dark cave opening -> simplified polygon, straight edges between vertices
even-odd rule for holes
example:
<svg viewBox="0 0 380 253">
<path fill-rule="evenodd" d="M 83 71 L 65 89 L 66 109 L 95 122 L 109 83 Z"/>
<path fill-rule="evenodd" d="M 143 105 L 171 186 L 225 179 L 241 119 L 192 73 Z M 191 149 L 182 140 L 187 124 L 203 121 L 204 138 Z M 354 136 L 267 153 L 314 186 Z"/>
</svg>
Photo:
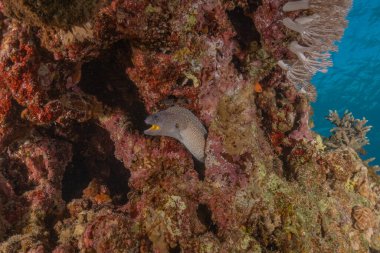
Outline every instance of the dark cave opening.
<svg viewBox="0 0 380 253">
<path fill-rule="evenodd" d="M 181 251 L 180 245 L 178 243 L 174 248 L 170 248 L 169 251 L 171 253 L 180 253 Z"/>
<path fill-rule="evenodd" d="M 71 163 L 66 169 L 62 182 L 62 199 L 67 202 L 67 203 L 76 198 L 80 198 L 82 196 L 82 192 L 87 186 L 91 180 L 89 173 L 85 166 L 85 165 L 78 152 L 75 152 Z"/>
<path fill-rule="evenodd" d="M 232 63 L 239 72 L 242 73 L 244 72 L 244 67 L 240 59 L 235 55 L 233 55 L 232 59 Z"/>
<path fill-rule="evenodd" d="M 208 206 L 204 204 L 199 204 L 197 210 L 197 216 L 201 223 L 206 227 L 208 231 L 210 231 L 215 234 L 219 233 L 218 232 L 218 228 L 217 225 L 213 222 L 212 217 L 212 213 Z"/>
<path fill-rule="evenodd" d="M 130 174 L 120 161 L 114 157 L 114 145 L 109 136 L 108 132 L 96 124 L 96 122 L 91 123 L 84 123 L 79 126 L 80 130 L 75 131 L 80 137 L 78 142 L 74 141 L 74 155 L 72 164 L 66 171 L 63 182 L 63 197 L 65 201 L 69 201 L 75 198 L 81 197 L 83 191 L 88 185 L 93 178 L 108 186 L 114 204 L 122 205 L 128 201 L 127 194 L 129 192 L 128 181 Z M 147 116 L 144 104 L 140 99 L 136 86 L 128 77 L 125 72 L 128 67 L 132 66 L 131 58 L 131 47 L 128 41 L 122 40 L 113 45 L 110 49 L 103 52 L 100 56 L 93 60 L 82 65 L 81 70 L 81 80 L 78 85 L 81 90 L 86 93 L 94 96 L 107 108 L 111 110 L 121 110 L 128 116 L 134 129 L 142 133 L 147 127 L 144 121 Z"/>
<path fill-rule="evenodd" d="M 49 234 L 48 238 L 50 250 L 52 251 L 54 247 L 53 248 L 53 244 L 55 247 L 59 239 L 59 237 L 54 227 L 58 220 L 59 220 L 60 216 L 50 215 L 48 215 L 44 220 L 44 224 L 46 224 L 47 232 L 48 230 Z"/>
<path fill-rule="evenodd" d="M 250 44 L 254 41 L 256 41 L 259 45 L 261 37 L 260 34 L 257 30 L 251 18 L 245 15 L 243 8 L 239 7 L 236 7 L 236 8 L 232 10 L 227 12 L 227 14 L 236 32 L 237 33 L 236 38 L 240 45 L 243 50 L 248 49 Z"/>
<path fill-rule="evenodd" d="M 136 86 L 128 77 L 125 72 L 127 67 L 132 66 L 130 59 L 131 55 L 131 49 L 130 44 L 126 41 L 122 40 L 114 44 L 113 47 L 105 52 L 96 59 L 87 63 L 82 66 L 82 77 L 78 86 L 86 93 L 96 96 L 99 101 L 114 110 L 117 109 L 121 110 L 127 114 L 134 128 L 141 132 L 145 130 L 146 126 L 144 121 L 148 114 L 145 109 L 144 103 L 140 99 Z"/>
<path fill-rule="evenodd" d="M 123 165 L 114 155 L 114 146 L 108 132 L 93 122 L 89 122 L 78 126 L 78 135 L 81 137 L 73 145 L 73 151 L 74 155 L 71 163 L 66 170 L 62 182 L 62 198 L 69 203 L 72 199 L 81 197 L 84 190 L 93 179 L 98 179 L 101 183 L 106 185 L 110 192 L 110 195 L 114 204 L 119 205 L 125 204 L 128 200 L 127 195 L 129 191 L 128 181 L 130 176 L 129 172 Z"/>
<path fill-rule="evenodd" d="M 130 173 L 124 166 L 122 162 L 118 160 L 113 156 L 112 155 L 113 159 L 110 159 L 110 174 L 107 180 L 106 179 L 106 183 L 110 191 L 112 198 L 112 202 L 116 205 L 122 205 L 127 203 L 128 201 L 128 197 L 127 195 L 130 190 L 128 183 L 128 181 L 130 177 Z"/>
<path fill-rule="evenodd" d="M 278 252 L 279 249 L 277 245 L 273 242 L 269 243 L 266 247 L 266 250 L 268 250 L 268 252 Z"/>
<path fill-rule="evenodd" d="M 249 0 L 247 1 L 248 3 L 248 9 L 249 13 L 252 13 L 256 11 L 258 7 L 262 5 L 262 0 Z"/>
<path fill-rule="evenodd" d="M 204 163 L 199 161 L 193 157 L 194 168 L 198 174 L 198 179 L 202 181 L 204 180 L 205 176 L 205 165 Z"/>
</svg>

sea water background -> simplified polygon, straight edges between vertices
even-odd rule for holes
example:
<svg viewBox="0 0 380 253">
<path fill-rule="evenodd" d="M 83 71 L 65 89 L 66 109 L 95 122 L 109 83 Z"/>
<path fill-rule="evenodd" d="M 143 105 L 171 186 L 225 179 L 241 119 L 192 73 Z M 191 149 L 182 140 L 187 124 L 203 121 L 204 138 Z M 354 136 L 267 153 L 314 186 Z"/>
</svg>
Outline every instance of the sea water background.
<svg viewBox="0 0 380 253">
<path fill-rule="evenodd" d="M 328 136 L 332 125 L 324 118 L 330 110 L 336 110 L 342 115 L 345 110 L 351 111 L 356 119 L 364 117 L 368 120 L 368 124 L 373 126 L 368 136 L 370 141 L 370 145 L 365 147 L 367 154 L 365 158 L 373 157 L 378 158 L 370 165 L 380 165 L 380 53 L 380 0 L 353 0 L 353 7 L 348 16 L 349 24 L 342 40 L 338 45 L 340 50 L 333 54 L 332 57 L 334 66 L 328 70 L 327 74 L 318 74 L 313 78 L 312 83 L 317 87 L 318 97 L 316 103 L 313 104 L 314 114 L 313 118 L 315 125 L 314 130 L 324 136 Z"/>
</svg>

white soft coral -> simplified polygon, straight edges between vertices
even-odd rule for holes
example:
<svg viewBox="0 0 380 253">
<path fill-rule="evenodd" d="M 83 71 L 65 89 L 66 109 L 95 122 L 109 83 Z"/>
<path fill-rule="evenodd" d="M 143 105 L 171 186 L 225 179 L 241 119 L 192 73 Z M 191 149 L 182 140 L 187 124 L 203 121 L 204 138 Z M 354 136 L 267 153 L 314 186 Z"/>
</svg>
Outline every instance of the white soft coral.
<svg viewBox="0 0 380 253">
<path fill-rule="evenodd" d="M 332 66 L 331 56 L 330 51 L 336 51 L 337 49 L 335 42 L 341 39 L 345 28 L 347 24 L 346 16 L 351 6 L 352 0 L 299 0 L 297 1 L 290 1 L 283 6 L 283 11 L 286 12 L 308 10 L 314 14 L 307 16 L 303 16 L 299 17 L 294 20 L 288 17 L 284 18 L 282 22 L 285 27 L 299 34 L 299 41 L 293 41 L 289 44 L 288 49 L 297 56 L 297 59 L 285 61 L 281 60 L 277 63 L 286 73 L 287 79 L 300 91 L 306 94 L 311 99 L 315 98 L 315 89 L 310 83 L 311 79 L 316 72 L 327 72 L 328 67 Z"/>
</svg>

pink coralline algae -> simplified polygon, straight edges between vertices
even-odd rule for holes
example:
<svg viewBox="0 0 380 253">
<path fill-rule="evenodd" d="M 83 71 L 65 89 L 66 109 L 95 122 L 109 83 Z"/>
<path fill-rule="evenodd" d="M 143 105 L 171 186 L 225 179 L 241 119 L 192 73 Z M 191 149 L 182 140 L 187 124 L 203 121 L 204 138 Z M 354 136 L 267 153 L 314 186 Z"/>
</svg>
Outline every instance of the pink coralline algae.
<svg viewBox="0 0 380 253">
<path fill-rule="evenodd" d="M 148 111 L 152 111 L 155 105 L 164 100 L 170 95 L 175 95 L 180 94 L 190 99 L 196 95 L 195 88 L 191 87 L 175 87 L 177 86 L 176 82 L 181 78 L 180 74 L 184 71 L 184 66 L 180 66 L 177 62 L 174 61 L 172 56 L 162 53 L 150 54 L 152 53 L 147 54 L 140 50 L 134 50 L 132 60 L 133 68 L 127 68 L 127 74 L 137 86 Z"/>
<path fill-rule="evenodd" d="M 4 118 L 9 111 L 10 96 L 18 103 L 18 104 L 26 108 L 19 115 L 37 124 L 43 124 L 50 123 L 54 121 L 64 121 L 65 118 L 71 118 L 80 115 L 75 115 L 80 107 L 80 102 L 71 100 L 70 91 L 65 87 L 71 87 L 76 85 L 77 68 L 73 64 L 61 62 L 54 62 L 51 58 L 44 55 L 38 47 L 31 31 L 26 27 L 20 24 L 13 22 L 8 25 L 7 30 L 3 36 L 0 54 L 1 59 L 0 70 L 2 77 L 2 85 L 5 91 L 3 95 L 4 99 L 1 112 Z M 76 108 L 69 107 L 71 103 L 77 103 Z M 91 105 L 91 108 L 86 108 L 86 111 L 91 111 L 95 105 Z M 63 92 L 61 97 L 50 94 L 59 94 Z M 89 95 L 83 95 L 84 98 Z"/>
<path fill-rule="evenodd" d="M 3 242 L 1 248 L 2 252 L 12 252 L 16 251 L 25 252 L 45 252 L 46 246 L 42 245 L 49 240 L 48 235 L 47 228 L 40 225 L 48 219 L 62 215 L 65 207 L 61 194 L 62 187 L 61 183 L 65 168 L 70 163 L 72 155 L 71 145 L 66 142 L 31 135 L 30 137 L 19 140 L 11 145 L 8 150 L 8 157 L 3 159 L 1 172 L 2 184 L 2 194 L 5 195 L 1 203 L 2 224 L 3 230 L 1 236 L 4 240 L 4 235 L 8 235 L 9 239 Z M 27 227 L 34 228 L 27 232 Z"/>
<path fill-rule="evenodd" d="M 380 181 L 366 161 L 362 161 L 357 153 L 366 142 L 364 121 L 351 120 L 350 129 L 340 129 L 340 119 L 330 116 L 337 124 L 332 137 L 324 140 L 310 129 L 311 94 L 314 90 L 308 79 L 316 71 L 315 60 L 322 58 L 329 64 L 327 56 L 318 52 L 305 35 L 297 33 L 301 28 L 321 31 L 315 24 L 323 25 L 329 39 L 324 46 L 334 47 L 333 41 L 339 39 L 344 29 L 350 1 L 229 0 L 142 1 L 120 0 L 37 1 L 27 0 L 0 0 L 0 253 L 140 252 L 166 253 L 171 252 L 375 252 L 380 250 Z M 207 129 L 204 164 L 194 159 L 181 143 L 173 138 L 143 135 L 147 115 L 178 105 L 191 110 Z M 331 33 L 326 22 L 335 9 L 340 18 L 333 23 L 339 34 Z M 327 11 L 320 18 L 316 16 L 322 9 Z M 355 130 L 356 122 L 362 127 L 362 132 Z M 330 10 L 331 3 L 339 7 Z"/>
</svg>

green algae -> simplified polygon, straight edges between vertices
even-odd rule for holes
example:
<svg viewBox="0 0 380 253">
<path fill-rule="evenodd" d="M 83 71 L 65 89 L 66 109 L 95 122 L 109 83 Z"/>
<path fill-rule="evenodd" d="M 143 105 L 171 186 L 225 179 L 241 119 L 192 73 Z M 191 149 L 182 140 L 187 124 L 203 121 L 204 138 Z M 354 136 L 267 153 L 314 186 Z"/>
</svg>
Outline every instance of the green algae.
<svg viewBox="0 0 380 253">
<path fill-rule="evenodd" d="M 154 6 L 151 4 L 149 4 L 145 9 L 145 13 L 149 14 L 156 13 L 160 13 L 162 11 L 160 7 Z"/>
<path fill-rule="evenodd" d="M 248 56 L 246 60 L 246 61 L 250 63 L 255 62 L 260 62 L 260 66 L 255 66 L 248 64 L 244 67 L 250 77 L 254 80 L 260 80 L 264 77 L 269 74 L 272 69 L 277 65 L 276 61 L 264 48 L 259 46 L 257 42 L 252 42 L 249 46 L 248 52 Z"/>
<path fill-rule="evenodd" d="M 254 144 L 257 142 L 256 136 L 258 136 L 257 127 L 252 120 L 247 119 L 247 110 L 251 107 L 254 102 L 253 93 L 253 89 L 250 87 L 246 87 L 236 94 L 232 96 L 224 96 L 219 103 L 218 108 L 218 118 L 212 124 L 210 128 L 220 133 L 223 137 L 223 145 L 229 155 L 242 155 L 245 153 L 255 152 L 252 149 L 258 146 Z"/>
<path fill-rule="evenodd" d="M 184 74 L 186 77 L 187 78 L 191 80 L 192 80 L 194 87 L 196 87 L 196 88 L 200 85 L 200 81 L 198 79 L 194 74 L 187 72 L 184 73 Z"/>
<path fill-rule="evenodd" d="M 198 11 L 194 10 L 193 11 L 186 15 L 186 21 L 184 27 L 184 31 L 187 32 L 192 32 L 194 29 L 197 23 L 197 12 Z"/>
</svg>

